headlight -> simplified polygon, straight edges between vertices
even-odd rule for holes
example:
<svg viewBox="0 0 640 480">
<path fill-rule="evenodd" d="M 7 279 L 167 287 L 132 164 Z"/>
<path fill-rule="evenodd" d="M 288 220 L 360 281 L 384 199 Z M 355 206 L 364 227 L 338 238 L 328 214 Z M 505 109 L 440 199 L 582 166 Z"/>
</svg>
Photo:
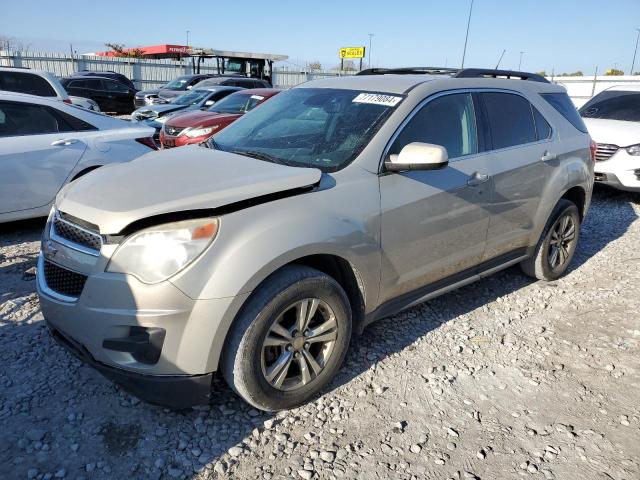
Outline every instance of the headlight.
<svg viewBox="0 0 640 480">
<path fill-rule="evenodd" d="M 640 156 L 640 144 L 636 144 L 628 147 L 626 147 L 626 150 L 629 155 L 636 156 Z"/>
<path fill-rule="evenodd" d="M 183 221 L 156 226 L 140 231 L 128 238 L 116 250 L 107 267 L 106 271 L 130 274 L 147 283 L 155 283 L 165 280 L 183 269 L 195 259 L 211 244 L 218 232 L 219 222 L 217 218 L 202 219 Z"/>
<path fill-rule="evenodd" d="M 210 134 L 219 127 L 217 126 L 210 127 L 190 127 L 182 131 L 179 136 L 184 135 L 190 138 L 194 138 Z"/>
</svg>

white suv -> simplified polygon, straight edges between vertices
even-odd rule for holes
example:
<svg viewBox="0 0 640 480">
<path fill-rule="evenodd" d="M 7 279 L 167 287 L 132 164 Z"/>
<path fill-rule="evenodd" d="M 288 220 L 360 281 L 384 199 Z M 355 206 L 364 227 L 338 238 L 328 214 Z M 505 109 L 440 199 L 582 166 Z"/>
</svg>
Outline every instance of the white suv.
<svg viewBox="0 0 640 480">
<path fill-rule="evenodd" d="M 612 87 L 598 94 L 588 102 L 579 110 L 592 137 L 597 144 L 595 174 L 595 181 L 622 190 L 640 192 L 640 84 Z"/>
<path fill-rule="evenodd" d="M 93 100 L 81 97 L 69 96 L 67 92 L 56 76 L 47 71 L 24 68 L 0 67 L 0 91 L 6 91 L 18 93 L 22 93 L 56 99 L 65 103 L 72 104 L 93 111 L 100 111 L 98 104 Z"/>
</svg>

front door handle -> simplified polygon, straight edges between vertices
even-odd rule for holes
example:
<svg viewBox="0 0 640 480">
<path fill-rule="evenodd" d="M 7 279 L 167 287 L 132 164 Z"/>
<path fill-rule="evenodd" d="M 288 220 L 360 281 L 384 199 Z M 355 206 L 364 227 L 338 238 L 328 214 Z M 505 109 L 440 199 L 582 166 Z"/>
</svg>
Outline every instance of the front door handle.
<svg viewBox="0 0 640 480">
<path fill-rule="evenodd" d="M 557 155 L 552 153 L 548 151 L 545 151 L 541 158 L 541 161 L 545 162 L 550 161 L 557 159 Z"/>
<path fill-rule="evenodd" d="M 467 185 L 472 187 L 477 186 L 484 183 L 488 181 L 490 177 L 488 174 L 477 172 L 475 172 L 467 181 Z"/>
<path fill-rule="evenodd" d="M 51 146 L 67 146 L 78 142 L 80 140 L 71 138 L 72 139 L 62 139 L 51 142 Z"/>
</svg>

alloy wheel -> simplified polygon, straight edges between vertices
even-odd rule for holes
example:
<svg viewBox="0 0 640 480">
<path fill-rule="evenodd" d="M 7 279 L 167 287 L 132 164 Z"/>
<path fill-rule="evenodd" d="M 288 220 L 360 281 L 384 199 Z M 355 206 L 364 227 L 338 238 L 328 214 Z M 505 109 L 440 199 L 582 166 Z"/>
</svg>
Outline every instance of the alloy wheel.
<svg viewBox="0 0 640 480">
<path fill-rule="evenodd" d="M 565 214 L 558 219 L 552 228 L 549 245 L 548 258 L 549 264 L 552 270 L 557 271 L 563 269 L 571 258 L 571 250 L 576 239 L 576 226 L 573 217 L 569 214 Z"/>
<path fill-rule="evenodd" d="M 263 342 L 261 358 L 262 373 L 269 384 L 279 390 L 291 391 L 303 387 L 311 382 L 323 371 L 333 352 L 338 333 L 338 326 L 334 312 L 327 303 L 317 298 L 306 298 L 287 307 L 273 322 Z"/>
</svg>

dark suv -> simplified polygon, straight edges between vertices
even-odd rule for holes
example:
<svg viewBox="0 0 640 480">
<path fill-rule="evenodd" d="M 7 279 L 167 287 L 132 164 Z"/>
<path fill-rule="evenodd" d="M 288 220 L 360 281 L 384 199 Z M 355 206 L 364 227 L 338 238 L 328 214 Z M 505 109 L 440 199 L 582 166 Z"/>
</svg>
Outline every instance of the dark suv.
<svg viewBox="0 0 640 480">
<path fill-rule="evenodd" d="M 60 80 L 66 91 L 71 95 L 87 98 L 95 101 L 100 107 L 101 111 L 110 112 L 115 112 L 121 114 L 130 114 L 133 110 L 133 99 L 136 93 L 136 90 L 127 86 L 120 82 L 106 77 L 67 77 Z"/>
</svg>

